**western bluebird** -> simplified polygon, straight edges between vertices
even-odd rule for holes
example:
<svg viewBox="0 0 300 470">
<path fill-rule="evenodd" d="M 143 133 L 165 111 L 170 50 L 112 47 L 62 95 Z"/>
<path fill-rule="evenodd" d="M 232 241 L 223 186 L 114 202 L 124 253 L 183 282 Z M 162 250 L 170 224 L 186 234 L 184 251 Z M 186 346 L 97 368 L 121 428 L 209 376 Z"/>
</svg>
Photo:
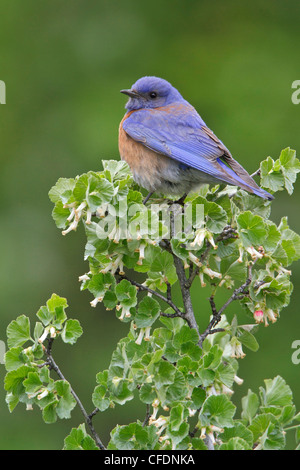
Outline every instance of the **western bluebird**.
<svg viewBox="0 0 300 470">
<path fill-rule="evenodd" d="M 119 148 L 121 159 L 126 161 L 130 166 L 135 181 L 151 193 L 157 192 L 169 195 L 181 195 L 195 189 L 199 185 L 208 183 L 217 184 L 223 183 L 237 186 L 264 199 L 273 199 L 272 195 L 260 188 L 243 167 L 234 159 L 229 151 L 225 146 L 207 126 L 193 106 L 189 104 L 171 84 L 163 79 L 155 77 L 142 77 L 129 89 L 120 91 L 130 97 L 126 105 L 127 111 L 120 124 L 119 133 Z"/>
</svg>

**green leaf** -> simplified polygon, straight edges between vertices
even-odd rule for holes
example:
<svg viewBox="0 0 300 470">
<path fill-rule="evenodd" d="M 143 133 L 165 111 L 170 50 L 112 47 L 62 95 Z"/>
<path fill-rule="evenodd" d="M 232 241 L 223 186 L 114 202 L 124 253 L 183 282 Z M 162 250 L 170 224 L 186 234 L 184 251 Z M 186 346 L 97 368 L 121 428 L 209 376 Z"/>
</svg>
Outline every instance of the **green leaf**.
<svg viewBox="0 0 300 470">
<path fill-rule="evenodd" d="M 55 400 L 50 403 L 46 405 L 43 409 L 42 413 L 43 419 L 46 424 L 51 424 L 56 422 L 57 418 L 56 409 L 58 402 L 59 401 Z"/>
<path fill-rule="evenodd" d="M 150 270 L 152 272 L 159 272 L 161 276 L 164 276 L 168 282 L 172 285 L 173 284 L 177 281 L 177 276 L 172 255 L 165 251 L 157 255 L 152 263 Z"/>
<path fill-rule="evenodd" d="M 185 343 L 194 342 L 196 345 L 199 339 L 197 332 L 186 325 L 183 325 L 180 329 L 174 336 L 173 343 L 175 348 L 180 349 Z"/>
<path fill-rule="evenodd" d="M 50 312 L 46 306 L 41 306 L 36 315 L 40 319 L 44 326 L 48 326 L 54 319 L 54 312 Z"/>
<path fill-rule="evenodd" d="M 247 394 L 246 396 L 242 398 L 242 418 L 247 420 L 250 424 L 251 423 L 252 419 L 256 414 L 259 404 L 259 400 L 257 395 L 249 389 Z"/>
<path fill-rule="evenodd" d="M 261 198 L 256 198 L 258 197 L 240 189 L 239 190 L 231 202 L 233 207 L 238 206 L 240 212 L 250 211 L 252 214 L 262 216 L 266 221 L 270 217 L 271 209 L 271 201 Z"/>
<path fill-rule="evenodd" d="M 248 331 L 244 330 L 238 337 L 238 340 L 249 349 L 252 351 L 256 352 L 259 348 L 259 345 L 256 339 L 253 334 L 252 334 Z"/>
<path fill-rule="evenodd" d="M 191 397 L 191 399 L 193 403 L 195 409 L 199 409 L 202 405 L 205 400 L 206 396 L 205 390 L 204 390 L 201 388 L 194 387 Z"/>
<path fill-rule="evenodd" d="M 136 326 L 139 328 L 143 328 L 151 326 L 156 320 L 159 317 L 161 309 L 159 304 L 156 300 L 149 296 L 145 296 L 138 306 L 137 313 L 135 319 Z"/>
<path fill-rule="evenodd" d="M 172 446 L 173 450 L 175 448 L 176 450 L 177 445 L 188 435 L 189 431 L 189 427 L 188 423 L 184 421 L 180 424 L 179 429 L 173 428 L 171 424 L 171 422 L 167 427 L 167 435 L 171 438 L 172 442 Z"/>
<path fill-rule="evenodd" d="M 271 413 L 264 413 L 255 417 L 249 427 L 249 429 L 253 435 L 254 442 L 258 442 L 261 447 L 266 450 L 278 450 L 283 448 L 285 444 L 285 437 L 282 428 L 277 424 L 276 419 Z"/>
<path fill-rule="evenodd" d="M 177 431 L 179 430 L 182 423 L 185 419 L 187 417 L 186 415 L 184 406 L 180 403 L 179 405 L 173 406 L 170 412 L 170 419 L 169 424 L 171 430 L 172 428 L 172 431 Z"/>
<path fill-rule="evenodd" d="M 220 364 L 222 359 L 223 351 L 218 345 L 214 345 L 203 357 L 204 361 L 204 366 L 205 368 L 209 368 L 213 370 L 217 368 Z"/>
<path fill-rule="evenodd" d="M 228 362 L 224 363 L 223 361 L 218 368 L 217 371 L 217 376 L 222 383 L 228 387 L 232 387 L 236 373 L 236 369 L 233 366 L 233 365 Z"/>
<path fill-rule="evenodd" d="M 264 221 L 261 217 L 257 215 L 253 215 L 250 211 L 245 211 L 247 212 L 242 213 L 237 217 L 238 231 L 240 236 L 243 243 L 246 247 L 253 245 L 260 245 L 264 242 L 267 232 Z"/>
<path fill-rule="evenodd" d="M 280 167 L 275 169 L 274 164 L 274 160 L 270 157 L 260 163 L 261 186 L 274 192 L 282 190 L 284 186 L 284 177 L 281 171 L 280 172 Z"/>
<path fill-rule="evenodd" d="M 6 374 L 4 383 L 5 385 L 5 390 L 11 392 L 16 395 L 18 395 L 22 393 L 24 389 L 23 384 L 24 379 L 27 377 L 29 372 L 35 372 L 34 368 L 24 365 L 23 365 L 17 369 L 10 371 Z"/>
<path fill-rule="evenodd" d="M 246 279 L 247 273 L 247 267 L 245 263 L 241 263 L 237 260 L 235 259 L 232 263 L 232 257 L 228 257 L 227 259 L 222 259 L 221 265 L 220 267 L 220 271 L 223 275 L 223 279 L 226 275 L 229 276 L 234 280 L 238 280 L 240 281 Z M 229 267 L 228 265 L 229 262 Z"/>
<path fill-rule="evenodd" d="M 37 343 L 38 340 L 42 335 L 44 331 L 44 327 L 42 323 L 38 322 L 36 322 L 34 329 L 34 339 Z"/>
<path fill-rule="evenodd" d="M 294 251 L 292 246 L 290 243 L 286 243 L 284 239 L 281 244 L 279 244 L 272 254 L 272 259 L 281 264 L 284 266 L 288 266 L 289 262 L 289 257 L 290 255 L 290 257 L 294 255 Z M 289 252 L 289 256 L 288 255 Z"/>
<path fill-rule="evenodd" d="M 99 298 L 104 296 L 105 293 L 110 287 L 115 285 L 115 281 L 113 277 L 110 273 L 100 273 L 93 275 L 89 281 L 87 281 L 86 285 L 89 291 L 93 294 L 95 298 Z"/>
<path fill-rule="evenodd" d="M 55 382 L 55 386 L 57 394 L 60 398 L 58 403 L 56 407 L 56 412 L 59 418 L 64 419 L 69 419 L 71 416 L 71 412 L 76 405 L 75 399 L 72 394 L 70 385 L 67 381 L 63 380 L 59 380 Z"/>
<path fill-rule="evenodd" d="M 106 308 L 107 309 L 111 310 L 117 306 L 118 301 L 115 293 L 110 290 L 109 290 L 105 292 L 103 300 L 103 303 Z"/>
<path fill-rule="evenodd" d="M 281 234 L 274 223 L 268 223 L 266 227 L 268 232 L 265 240 L 264 245 L 265 250 L 272 252 L 275 250 L 278 244 L 281 239 Z"/>
<path fill-rule="evenodd" d="M 165 346 L 164 357 L 169 361 L 173 363 L 178 361 L 178 358 L 179 360 L 181 356 L 179 355 L 177 350 L 175 346 L 174 348 L 173 342 L 169 341 L 166 341 Z"/>
<path fill-rule="evenodd" d="M 250 287 L 251 298 L 256 301 L 263 301 L 266 305 L 268 309 L 276 310 L 286 306 L 289 304 L 291 292 L 293 287 L 289 279 L 288 275 L 279 274 L 275 279 L 268 274 L 268 273 L 264 271 L 260 271 L 259 275 L 260 279 L 258 280 L 264 280 L 264 282 L 258 289 L 254 289 L 252 284 Z"/>
<path fill-rule="evenodd" d="M 282 245 L 288 257 L 288 265 L 292 263 L 293 261 L 297 261 L 300 257 L 300 236 L 289 228 L 286 221 L 284 217 L 279 226 L 279 230 L 281 231 L 282 237 Z"/>
<path fill-rule="evenodd" d="M 128 280 L 123 279 L 120 283 L 116 285 L 115 291 L 117 298 L 121 305 L 127 307 L 131 307 L 135 306 L 137 301 L 136 298 L 137 293 L 136 288 L 136 287 L 131 284 Z"/>
<path fill-rule="evenodd" d="M 114 378 L 110 385 L 109 389 L 111 393 L 111 397 L 112 401 L 121 405 L 124 405 L 127 401 L 131 401 L 134 397 L 133 391 L 129 388 L 129 384 L 126 380 L 122 380 L 116 383 L 118 384 L 114 386 L 112 386 L 113 382 Z"/>
<path fill-rule="evenodd" d="M 221 233 L 228 222 L 227 215 L 226 211 L 219 205 L 217 203 L 208 201 L 207 199 L 199 196 L 192 200 L 192 204 L 194 208 L 199 204 L 204 206 L 204 221 L 207 229 L 213 233 Z M 194 223 L 194 227 L 201 228 L 203 225 L 203 221 L 201 220 Z"/>
<path fill-rule="evenodd" d="M 64 450 L 99 450 L 94 440 L 86 432 L 85 425 L 81 424 L 78 428 L 73 428 L 68 436 L 64 439 Z"/>
<path fill-rule="evenodd" d="M 260 387 L 260 395 L 263 406 L 272 406 L 270 405 L 280 406 L 291 405 L 293 399 L 292 392 L 290 388 L 282 377 L 278 376 L 273 379 L 268 379 L 264 380 L 265 384 L 265 388 Z"/>
<path fill-rule="evenodd" d="M 289 194 L 292 195 L 294 189 L 293 184 L 296 181 L 297 175 L 300 171 L 300 161 L 296 157 L 296 151 L 291 149 L 289 147 L 283 150 L 282 150 L 281 154 L 279 158 L 281 164 L 282 172 L 284 176 L 285 182 L 285 187 Z"/>
<path fill-rule="evenodd" d="M 209 369 L 201 369 L 198 371 L 198 375 L 203 386 L 203 387 L 207 387 L 213 383 L 215 378 L 216 374 L 213 370 Z"/>
<path fill-rule="evenodd" d="M 208 450 L 207 447 L 204 442 L 203 439 L 199 438 L 193 438 L 191 439 L 192 445 L 192 450 Z"/>
<path fill-rule="evenodd" d="M 173 384 L 176 371 L 175 367 L 171 364 L 170 363 L 165 361 L 161 361 L 156 368 L 155 379 L 155 384 L 157 389 L 161 388 L 164 385 L 169 384 Z"/>
<path fill-rule="evenodd" d="M 102 164 L 105 172 L 109 172 L 110 176 L 115 180 L 122 180 L 128 176 L 132 176 L 132 174 L 129 166 L 125 161 L 109 160 L 102 160 Z"/>
<path fill-rule="evenodd" d="M 85 200 L 88 193 L 89 185 L 89 175 L 85 173 L 78 177 L 76 179 L 75 188 L 74 186 L 73 194 L 75 198 L 76 201 L 81 203 L 84 199 Z"/>
<path fill-rule="evenodd" d="M 29 340 L 31 339 L 30 332 L 30 323 L 29 318 L 24 315 L 21 315 L 14 320 L 8 325 L 6 333 L 7 333 L 7 343 L 10 348 L 14 347 L 21 346 Z"/>
<path fill-rule="evenodd" d="M 18 347 L 12 348 L 6 352 L 5 357 L 5 367 L 7 371 L 11 371 L 17 369 L 23 365 L 25 364 L 25 359 L 23 355 L 21 354 L 23 350 L 24 349 L 20 346 Z"/>
<path fill-rule="evenodd" d="M 155 437 L 154 429 L 156 430 L 155 426 L 150 426 L 144 427 L 138 422 L 136 423 L 130 423 L 129 425 L 121 426 L 117 425 L 115 429 L 111 432 L 111 440 L 110 444 L 114 444 L 116 449 L 121 450 L 133 450 L 131 449 L 141 450 L 141 449 L 145 450 L 149 448 L 153 448 L 158 439 L 158 436 Z"/>
<path fill-rule="evenodd" d="M 8 406 L 9 411 L 12 412 L 19 402 L 19 396 L 15 395 L 14 394 L 9 392 L 10 393 L 7 393 L 5 400 Z"/>
<path fill-rule="evenodd" d="M 228 440 L 229 441 L 225 443 L 220 445 L 219 450 L 238 450 L 236 451 L 245 450 L 252 450 L 251 446 L 243 439 L 239 437 L 232 437 L 232 438 Z"/>
<path fill-rule="evenodd" d="M 156 393 L 151 384 L 145 383 L 140 387 L 139 394 L 140 400 L 144 403 L 149 404 L 153 403 L 153 402 L 156 397 Z"/>
<path fill-rule="evenodd" d="M 275 161 L 270 157 L 263 161 L 260 166 L 261 180 L 261 185 L 266 188 L 276 192 L 285 188 L 289 194 L 293 194 L 293 185 L 296 181 L 297 175 L 300 171 L 300 163 L 296 156 L 296 152 L 288 147 L 281 152 L 279 159 Z"/>
<path fill-rule="evenodd" d="M 96 386 L 92 395 L 92 399 L 94 406 L 98 408 L 100 411 L 104 411 L 108 408 L 110 404 L 110 400 L 106 397 L 106 389 L 107 388 L 102 385 L 97 385 L 99 386 Z"/>
<path fill-rule="evenodd" d="M 41 381 L 39 376 L 37 372 L 29 372 L 27 377 L 28 378 L 24 380 L 23 384 L 25 388 L 26 393 L 29 394 L 33 394 L 40 390 L 43 385 L 43 382 Z"/>
<path fill-rule="evenodd" d="M 226 395 L 221 394 L 216 396 L 212 395 L 207 398 L 204 403 L 200 412 L 199 417 L 202 426 L 208 426 L 213 425 L 221 427 L 230 427 L 234 424 L 232 419 L 235 414 L 236 408 Z"/>
<path fill-rule="evenodd" d="M 182 400 L 186 397 L 188 393 L 188 389 L 186 381 L 184 376 L 183 373 L 175 369 L 174 380 L 173 378 L 173 383 L 169 383 L 171 384 L 166 387 L 166 403 L 170 404 L 171 403 L 178 400 Z M 172 373 L 169 375 L 171 376 L 174 374 Z"/>
<path fill-rule="evenodd" d="M 75 180 L 71 178 L 70 179 L 66 178 L 59 178 L 59 179 L 55 185 L 50 190 L 48 194 L 51 201 L 51 202 L 56 203 L 61 200 L 64 203 L 68 202 L 69 199 L 72 194 L 75 183 Z"/>
<path fill-rule="evenodd" d="M 78 320 L 74 319 L 68 319 L 65 324 L 61 334 L 62 340 L 66 343 L 70 344 L 74 344 L 77 340 L 82 334 L 83 333 L 82 329 Z"/>
<path fill-rule="evenodd" d="M 67 308 L 68 306 L 67 301 L 66 299 L 61 297 L 54 293 L 51 297 L 47 302 L 47 306 L 49 311 L 52 312 L 56 312 L 56 309 L 59 307 Z"/>
<path fill-rule="evenodd" d="M 234 438 L 238 438 L 244 440 L 251 449 L 253 445 L 253 435 L 251 431 L 243 424 L 238 422 L 235 422 L 233 427 L 229 428 L 225 428 L 223 432 L 218 436 L 223 443 L 228 442 L 232 439 Z"/>
<path fill-rule="evenodd" d="M 67 300 L 61 297 L 56 294 L 52 294 L 51 298 L 47 302 L 46 306 L 42 306 L 37 313 L 37 317 L 40 319 L 44 326 L 48 326 L 51 323 L 59 329 L 61 328 L 63 323 L 67 317 L 64 311 L 64 309 L 68 307 Z"/>
<path fill-rule="evenodd" d="M 68 221 L 69 220 L 67 220 L 70 215 L 70 210 L 69 208 L 65 208 L 63 203 L 59 200 L 55 205 L 52 211 L 52 216 L 57 227 L 57 228 L 61 229 L 65 229 L 67 225 Z"/>
</svg>

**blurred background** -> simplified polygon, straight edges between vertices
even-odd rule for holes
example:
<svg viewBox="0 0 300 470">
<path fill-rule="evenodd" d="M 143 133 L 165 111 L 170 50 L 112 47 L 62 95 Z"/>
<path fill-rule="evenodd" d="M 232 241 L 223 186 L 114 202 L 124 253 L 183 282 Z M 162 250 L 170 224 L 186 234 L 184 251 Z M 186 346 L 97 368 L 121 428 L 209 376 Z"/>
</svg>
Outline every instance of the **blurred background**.
<svg viewBox="0 0 300 470">
<path fill-rule="evenodd" d="M 167 79 L 194 105 L 208 125 L 251 174 L 257 169 L 261 160 L 269 155 L 276 159 L 285 146 L 300 150 L 300 105 L 291 104 L 292 82 L 299 79 L 300 4 L 298 0 L 272 0 L 245 2 L 214 0 L 154 0 L 150 2 L 95 0 L 0 0 L 0 79 L 6 83 L 6 105 L 0 105 L 0 199 L 1 215 L 0 246 L 1 253 L 0 288 L 0 339 L 4 341 L 7 324 L 21 314 L 28 315 L 34 324 L 36 312 L 54 292 L 68 299 L 68 316 L 79 319 L 85 333 L 74 347 L 55 342 L 54 358 L 90 413 L 93 409 L 91 398 L 97 372 L 106 368 L 118 340 L 127 334 L 128 324 L 122 325 L 112 312 L 90 307 L 91 294 L 79 290 L 78 276 L 89 270 L 83 259 L 84 241 L 83 229 L 63 237 L 51 218 L 52 206 L 47 193 L 59 177 L 72 177 L 90 170 L 101 170 L 101 159 L 119 159 L 117 142 L 118 126 L 124 113 L 125 97 L 118 91 L 129 87 L 143 75 L 156 75 Z M 300 411 L 299 365 L 292 364 L 292 342 L 300 339 L 300 263 L 293 268 L 294 294 L 290 306 L 284 310 L 277 323 L 266 328 L 261 327 L 257 335 L 260 345 L 258 353 L 249 353 L 240 363 L 239 376 L 245 379 L 243 385 L 235 388 L 233 399 L 240 414 L 240 401 L 250 387 L 256 393 L 265 379 L 281 375 L 292 388 L 296 405 Z M 21 403 L 10 415 L 5 402 L 5 392 L 0 385 L 0 449 L 61 449 L 66 435 L 83 421 L 80 411 L 74 410 L 71 420 L 58 421 L 55 425 L 45 425 L 38 409 L 27 413 Z M 144 406 L 132 402 L 95 416 L 94 423 L 103 441 L 108 443 L 110 430 L 116 425 L 144 418 Z M 273 205 L 272 219 L 277 223 L 287 214 L 291 228 L 300 232 L 299 204 L 300 182 L 291 198 L 284 192 L 278 194 Z M 201 328 L 206 328 L 209 312 L 207 294 L 196 289 L 192 292 Z M 0 364 L 0 380 L 3 385 L 4 366 Z M 230 314 L 239 313 L 232 304 Z"/>
</svg>

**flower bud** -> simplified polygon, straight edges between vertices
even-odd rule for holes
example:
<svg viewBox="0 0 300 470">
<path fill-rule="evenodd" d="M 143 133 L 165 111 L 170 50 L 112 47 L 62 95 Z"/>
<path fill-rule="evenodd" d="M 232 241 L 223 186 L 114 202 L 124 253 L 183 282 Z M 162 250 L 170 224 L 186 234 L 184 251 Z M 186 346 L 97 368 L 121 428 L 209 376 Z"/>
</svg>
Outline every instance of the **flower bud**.
<svg viewBox="0 0 300 470">
<path fill-rule="evenodd" d="M 259 323 L 263 322 L 264 316 L 264 312 L 261 310 L 256 310 L 253 315 L 254 319 L 257 323 Z"/>
</svg>

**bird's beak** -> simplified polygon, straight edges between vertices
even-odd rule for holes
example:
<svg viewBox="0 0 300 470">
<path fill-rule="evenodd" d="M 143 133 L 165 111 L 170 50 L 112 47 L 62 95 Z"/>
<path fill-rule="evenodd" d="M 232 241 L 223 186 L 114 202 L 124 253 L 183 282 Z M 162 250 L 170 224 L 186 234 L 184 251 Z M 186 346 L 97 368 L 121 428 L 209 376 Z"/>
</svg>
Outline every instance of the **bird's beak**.
<svg viewBox="0 0 300 470">
<path fill-rule="evenodd" d="M 140 95 L 135 91 L 130 89 L 123 89 L 125 90 L 120 90 L 120 92 L 127 95 L 131 98 L 139 98 Z"/>
</svg>

